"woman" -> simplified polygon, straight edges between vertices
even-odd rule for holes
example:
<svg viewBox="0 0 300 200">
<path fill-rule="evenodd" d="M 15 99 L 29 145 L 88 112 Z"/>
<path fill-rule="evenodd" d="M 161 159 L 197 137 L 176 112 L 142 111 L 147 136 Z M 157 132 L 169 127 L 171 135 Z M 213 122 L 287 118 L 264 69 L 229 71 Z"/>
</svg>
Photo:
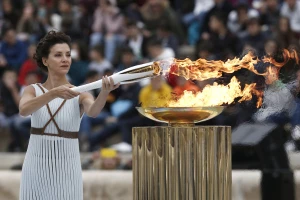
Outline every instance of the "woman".
<svg viewBox="0 0 300 200">
<path fill-rule="evenodd" d="M 70 37 L 60 32 L 51 31 L 38 43 L 36 51 L 35 58 L 39 67 L 48 72 L 47 80 L 42 84 L 33 84 L 26 87 L 20 101 L 19 108 L 21 115 L 26 116 L 31 114 L 31 135 L 23 166 L 20 193 L 20 200 L 44 199 L 42 200 L 64 199 L 83 200 L 83 192 L 81 168 L 78 143 L 78 133 L 81 117 L 85 113 L 89 116 L 94 117 L 98 115 L 105 104 L 106 98 L 111 91 L 118 87 L 118 85 L 114 85 L 113 80 L 103 76 L 103 86 L 96 100 L 88 93 L 80 93 L 73 91 L 66 77 L 71 65 L 71 41 Z"/>
</svg>

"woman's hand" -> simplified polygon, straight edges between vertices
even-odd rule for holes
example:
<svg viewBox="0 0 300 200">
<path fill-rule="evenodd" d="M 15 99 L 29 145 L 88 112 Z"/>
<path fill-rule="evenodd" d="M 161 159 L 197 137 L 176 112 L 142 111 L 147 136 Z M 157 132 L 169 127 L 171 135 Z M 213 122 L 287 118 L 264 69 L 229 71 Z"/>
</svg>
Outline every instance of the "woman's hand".
<svg viewBox="0 0 300 200">
<path fill-rule="evenodd" d="M 73 90 L 70 88 L 74 87 L 74 86 L 70 84 L 67 84 L 60 86 L 52 89 L 52 90 L 49 91 L 52 92 L 55 97 L 61 98 L 66 100 L 71 99 L 79 95 L 80 93 Z"/>
<path fill-rule="evenodd" d="M 107 95 L 113 90 L 119 87 L 120 84 L 119 83 L 116 85 L 115 85 L 113 80 L 112 77 L 103 76 L 102 80 L 102 84 L 101 93 L 107 94 Z"/>
<path fill-rule="evenodd" d="M 82 93 L 80 99 L 81 104 L 83 105 L 84 111 L 89 117 L 97 117 L 105 105 L 106 102 L 109 94 L 111 91 L 119 87 L 120 84 L 118 84 L 114 85 L 114 83 L 113 79 L 106 76 L 102 78 L 102 86 L 101 91 L 97 97 L 96 100 L 93 100 L 93 98 L 91 94 L 87 93 Z"/>
</svg>

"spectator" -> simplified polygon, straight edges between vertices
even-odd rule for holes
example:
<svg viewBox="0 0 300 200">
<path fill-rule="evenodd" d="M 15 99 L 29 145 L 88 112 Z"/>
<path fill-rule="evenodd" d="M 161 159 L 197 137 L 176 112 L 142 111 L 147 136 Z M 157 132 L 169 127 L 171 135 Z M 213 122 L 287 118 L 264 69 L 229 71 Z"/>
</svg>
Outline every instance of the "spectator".
<svg viewBox="0 0 300 200">
<path fill-rule="evenodd" d="M 166 103 L 171 99 L 171 95 L 172 89 L 163 79 L 160 75 L 151 79 L 151 83 L 143 88 L 141 90 L 139 94 L 139 102 L 141 103 L 142 107 L 162 107 L 166 106 Z"/>
<path fill-rule="evenodd" d="M 80 141 L 83 143 L 82 148 L 83 152 L 88 150 L 86 146 L 88 146 L 88 140 L 91 136 L 92 134 L 92 130 L 95 126 L 104 125 L 106 122 L 106 118 L 110 116 L 111 116 L 110 112 L 107 105 L 105 105 L 100 114 L 94 118 L 88 117 L 85 113 L 83 116 L 81 122 L 79 133 Z M 98 80 L 101 79 L 98 72 L 94 70 L 90 70 L 92 71 L 87 72 L 86 77 L 85 84 L 87 84 Z M 100 91 L 96 89 L 89 92 L 96 98 L 98 95 Z M 108 98 L 112 97 L 109 94 Z"/>
<path fill-rule="evenodd" d="M 3 36 L 4 34 L 4 39 L 0 47 L 0 56 L 1 54 L 5 58 L 4 62 L 11 66 L 14 70 L 19 71 L 20 68 L 24 61 L 26 60 L 27 56 L 27 45 L 23 42 L 17 39 L 16 37 L 16 33 L 15 29 L 11 28 L 9 28 L 4 31 Z"/>
<path fill-rule="evenodd" d="M 239 37 L 243 37 L 246 33 L 247 23 L 249 19 L 255 17 L 259 17 L 259 13 L 257 10 L 250 8 L 249 7 L 246 3 L 240 3 L 236 6 L 235 10 L 233 10 L 229 13 L 227 26 L 230 31 L 235 34 Z"/>
<path fill-rule="evenodd" d="M 78 9 L 72 5 L 71 0 L 60 0 L 58 4 L 59 13 L 61 18 L 59 21 L 62 23 L 58 26 L 60 26 L 62 31 L 71 36 L 72 38 L 77 39 L 81 38 L 82 36 L 81 28 L 79 22 L 80 17 Z"/>
<path fill-rule="evenodd" d="M 34 55 L 36 50 L 36 45 L 33 44 L 28 47 L 28 55 L 29 55 L 27 60 L 23 63 L 20 69 L 20 71 L 18 77 L 18 81 L 19 85 L 23 86 L 26 85 L 26 80 L 27 74 L 33 71 L 39 71 L 37 64 L 33 58 Z M 42 80 L 42 76 L 40 73 L 38 81 L 40 82 Z"/>
<path fill-rule="evenodd" d="M 129 67 L 131 67 L 137 65 L 138 63 L 134 55 L 133 50 L 129 47 L 124 47 L 123 49 L 122 47 L 121 54 L 121 60 L 118 66 L 116 71 L 118 72 L 128 68 Z"/>
<path fill-rule="evenodd" d="M 166 59 L 173 58 L 175 57 L 175 53 L 174 52 L 171 48 L 165 47 L 163 47 L 162 42 L 160 39 L 156 38 L 152 38 L 152 39 L 148 41 L 147 46 L 148 53 L 149 57 L 153 60 L 161 60 Z"/>
<path fill-rule="evenodd" d="M 101 77 L 98 72 L 99 71 L 93 70 L 89 70 L 86 75 L 85 79 L 84 84 L 93 83 L 91 82 L 97 81 L 101 79 Z M 100 89 L 95 89 L 89 92 L 96 98 L 98 96 L 99 92 Z"/>
<path fill-rule="evenodd" d="M 49 2 L 45 1 L 41 0 L 43 1 L 38 1 L 37 11 L 36 16 L 37 20 L 41 23 L 46 32 L 48 32 L 54 29 L 51 18 L 52 15 L 51 10 L 53 9 L 49 8 Z M 42 36 L 44 36 L 43 34 Z"/>
<path fill-rule="evenodd" d="M 211 31 L 211 33 L 209 36 L 209 40 L 211 41 L 212 45 L 212 51 L 218 60 L 224 60 L 228 59 L 228 55 L 231 51 L 235 56 L 238 52 L 238 45 L 237 47 L 238 42 L 238 38 L 229 31 L 226 26 L 226 17 L 222 14 L 224 13 L 218 12 L 220 13 L 216 13 L 212 14 L 209 22 L 209 26 Z"/>
<path fill-rule="evenodd" d="M 4 54 L 3 56 L 0 52 L 0 77 L 3 73 L 3 72 L 7 67 L 7 62 L 4 56 Z M 0 50 L 1 48 L 1 42 L 0 44 Z"/>
<path fill-rule="evenodd" d="M 291 121 L 291 125 L 292 123 L 293 128 L 291 132 L 291 136 L 292 138 L 295 142 L 295 148 L 298 150 L 300 150 L 300 119 L 299 115 L 300 107 L 300 94 L 299 96 L 300 88 L 300 70 L 298 70 L 296 74 L 296 107 L 293 115 Z M 292 141 L 291 143 L 293 143 Z"/>
<path fill-rule="evenodd" d="M 72 84 L 77 85 L 75 86 L 81 85 L 84 81 L 89 68 L 89 63 L 88 59 L 87 48 L 84 43 L 83 41 L 75 41 L 74 43 L 73 41 L 71 48 L 71 52 L 72 62 L 71 67 L 68 74 L 71 79 Z"/>
<path fill-rule="evenodd" d="M 92 27 L 93 32 L 90 37 L 90 45 L 93 46 L 101 44 L 104 42 L 105 50 L 105 57 L 108 61 L 112 62 L 114 58 L 114 53 L 117 47 L 120 43 L 124 41 L 124 29 L 123 31 L 124 23 L 124 18 L 118 7 L 116 5 L 116 0 L 99 0 L 99 5 L 95 11 L 94 16 L 94 21 Z"/>
<path fill-rule="evenodd" d="M 23 39 L 21 40 L 29 41 L 29 43 L 36 43 L 45 33 L 46 35 L 46 30 L 42 23 L 39 20 L 36 15 L 37 11 L 32 2 L 28 1 L 27 1 L 23 9 L 21 18 L 20 19 L 17 26 L 18 38 Z"/>
<path fill-rule="evenodd" d="M 163 22 L 158 26 L 157 32 L 157 36 L 162 42 L 163 47 L 170 48 L 174 51 L 176 57 L 177 55 L 178 57 L 178 52 L 177 52 L 179 45 L 179 41 L 175 34 L 172 33 L 171 27 L 169 23 Z"/>
<path fill-rule="evenodd" d="M 2 5 L 0 2 L 0 35 L 2 35 L 2 30 L 4 21 L 3 18 L 3 12 Z"/>
<path fill-rule="evenodd" d="M 281 8 L 281 16 L 285 16 L 286 17 L 290 20 L 291 30 L 296 33 L 299 34 L 300 34 L 300 2 L 296 0 L 285 0 Z"/>
<path fill-rule="evenodd" d="M 10 118 L 11 117 L 17 114 L 18 114 L 18 106 L 20 98 L 19 94 L 20 88 L 18 84 L 17 83 L 17 73 L 14 71 L 10 69 L 6 69 L 4 73 L 3 74 L 1 83 L 0 87 L 1 87 L 0 93 L 0 97 L 3 105 L 4 105 L 4 110 L 3 114 L 7 117 L 7 123 L 3 123 L 5 124 L 9 124 Z"/>
<path fill-rule="evenodd" d="M 215 59 L 215 55 L 213 53 L 213 46 L 211 42 L 206 40 L 207 41 L 202 41 L 197 45 L 196 52 L 196 59 L 200 58 L 202 59 L 209 60 L 213 60 Z"/>
<path fill-rule="evenodd" d="M 277 41 L 275 39 L 269 38 L 271 39 L 267 39 L 264 46 L 265 54 L 267 56 L 273 57 L 277 52 L 279 47 Z"/>
<path fill-rule="evenodd" d="M 20 14 L 19 16 L 18 10 L 14 9 L 11 0 L 4 0 L 2 1 L 3 17 L 5 23 L 6 21 L 5 25 L 8 26 L 15 28 L 16 28 L 19 20 L 20 18 Z"/>
<path fill-rule="evenodd" d="M 250 48 L 255 49 L 255 52 L 256 50 L 258 56 L 262 56 L 264 51 L 264 44 L 266 40 L 267 36 L 266 36 L 265 32 L 262 31 L 260 23 L 258 18 L 251 18 L 253 19 L 249 19 L 247 23 L 247 32 L 245 36 L 240 39 L 240 51 L 243 51 L 243 49 Z"/>
<path fill-rule="evenodd" d="M 274 34 L 276 41 L 278 41 L 279 44 L 281 48 L 288 48 L 291 44 L 296 43 L 297 43 L 297 40 L 295 36 L 290 27 L 290 23 L 288 18 L 286 17 L 281 16 L 278 22 L 278 24 L 276 30 Z"/>
<path fill-rule="evenodd" d="M 262 4 L 258 10 L 259 10 L 261 18 L 262 24 L 267 26 L 269 28 L 267 29 L 273 30 L 275 29 L 279 19 L 280 15 L 280 9 L 279 0 L 264 0 L 266 1 L 262 1 L 261 0 Z"/>
<path fill-rule="evenodd" d="M 84 5 L 87 10 L 87 12 L 91 14 L 94 13 L 94 12 L 97 7 L 97 0 L 79 0 L 79 4 L 82 5 Z"/>
<path fill-rule="evenodd" d="M 191 12 L 183 16 L 183 22 L 188 29 L 188 41 L 190 45 L 194 45 L 198 42 L 200 38 L 199 36 L 202 31 L 202 28 L 207 11 L 211 9 L 214 5 L 214 1 L 212 0 L 195 0 L 195 4 L 193 12 Z"/>
<path fill-rule="evenodd" d="M 14 128 L 13 126 L 14 126 L 13 122 L 19 115 L 18 116 L 19 111 L 18 106 L 20 99 L 20 88 L 17 82 L 17 74 L 14 70 L 8 69 L 3 73 L 2 80 L 0 84 L 0 99 L 2 103 L 3 107 L 3 113 L 0 113 L 2 121 L 0 122 L 0 126 L 9 128 L 12 134 L 11 137 L 12 135 L 11 141 L 8 147 L 9 152 L 10 151 L 14 151 L 20 148 L 20 143 L 19 138 L 13 136 L 17 135 L 13 132 Z"/>
<path fill-rule="evenodd" d="M 201 35 L 204 34 L 210 33 L 209 24 L 209 20 L 212 14 L 218 12 L 222 12 L 224 16 L 226 19 L 227 20 L 229 14 L 232 10 L 233 8 L 230 2 L 226 0 L 214 0 L 214 6 L 209 10 L 208 10 L 206 15 L 204 21 L 203 27 L 201 28 L 202 32 L 200 32 Z"/>
<path fill-rule="evenodd" d="M 95 70 L 102 76 L 105 70 L 108 69 L 112 69 L 112 66 L 110 62 L 104 58 L 103 51 L 101 46 L 98 45 L 93 47 L 92 48 L 90 51 L 90 56 L 91 62 L 88 67 L 90 71 L 91 70 Z"/>
<path fill-rule="evenodd" d="M 182 40 L 184 39 L 184 35 L 183 30 L 175 13 L 169 5 L 168 1 L 166 0 L 149 0 L 141 7 L 141 12 L 146 29 L 148 30 L 154 35 L 159 25 L 158 21 L 159 22 L 166 21 L 164 22 L 169 23 L 172 31 L 176 36 Z M 182 42 L 184 41 L 179 41 Z"/>
<path fill-rule="evenodd" d="M 138 21 L 142 21 L 142 16 L 140 10 L 140 6 L 142 5 L 139 5 L 138 1 L 133 1 L 125 2 L 127 1 L 122 2 L 120 1 L 119 0 L 118 5 L 123 3 L 124 7 L 123 10 L 125 16 L 130 20 Z M 147 0 L 143 0 L 141 1 L 145 1 Z M 121 8 L 122 10 L 122 5 Z"/>
<path fill-rule="evenodd" d="M 89 38 L 91 33 L 91 29 L 93 21 L 93 16 L 94 10 L 97 6 L 92 6 L 94 2 L 96 4 L 97 1 L 95 0 L 80 0 L 78 11 L 79 11 L 79 24 L 80 30 L 82 34 L 82 40 L 86 42 L 88 45 L 89 41 Z"/>
<path fill-rule="evenodd" d="M 295 100 L 289 89 L 278 79 L 278 69 L 275 67 L 271 67 L 269 73 L 265 76 L 266 80 L 265 81 L 267 86 L 264 92 L 264 96 L 263 103 L 262 107 L 254 114 L 253 119 L 258 122 L 271 122 L 279 124 L 284 124 L 290 121 L 292 115 L 293 115 L 295 107 L 296 107 Z"/>
<path fill-rule="evenodd" d="M 28 143 L 30 136 L 31 120 L 31 116 L 24 117 L 20 115 L 18 115 L 13 119 L 10 132 L 13 134 L 13 138 L 15 138 L 16 144 L 17 148 L 22 151 L 26 151 Z M 21 87 L 20 92 L 20 96 L 21 96 L 26 86 L 40 82 L 40 78 L 39 74 L 35 71 L 31 71 L 27 73 L 26 72 L 25 81 L 25 85 Z"/>
<path fill-rule="evenodd" d="M 111 106 L 112 116 L 114 116 L 115 120 L 108 124 L 99 131 L 91 134 L 90 141 L 90 147 L 92 151 L 98 148 L 100 144 L 104 144 L 105 140 L 114 134 L 121 132 L 122 136 L 122 141 L 125 143 L 120 143 L 120 145 L 127 145 L 131 144 L 131 131 L 133 126 L 139 126 L 143 124 L 143 118 L 139 114 L 135 107 L 138 105 L 138 95 L 140 91 L 140 85 L 137 83 L 130 83 L 132 84 L 120 85 L 120 95 L 117 99 Z"/>
<path fill-rule="evenodd" d="M 146 42 L 147 38 L 143 35 L 142 30 L 142 24 L 141 22 L 129 21 L 127 24 L 126 30 L 126 34 L 127 38 L 125 43 L 133 50 L 135 57 L 139 60 L 140 60 L 145 57 L 146 57 L 147 52 L 146 51 Z"/>
</svg>

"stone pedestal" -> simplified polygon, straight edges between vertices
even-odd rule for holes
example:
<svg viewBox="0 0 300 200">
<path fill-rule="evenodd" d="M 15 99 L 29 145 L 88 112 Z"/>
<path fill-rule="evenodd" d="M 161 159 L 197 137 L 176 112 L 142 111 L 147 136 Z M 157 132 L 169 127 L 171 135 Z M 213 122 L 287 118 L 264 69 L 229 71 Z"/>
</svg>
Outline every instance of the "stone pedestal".
<svg viewBox="0 0 300 200">
<path fill-rule="evenodd" d="M 178 125 L 155 127 L 139 127 L 133 128 L 133 188 L 134 200 L 231 200 L 232 181 L 231 174 L 231 128 L 226 126 L 195 126 L 187 124 Z"/>
</svg>

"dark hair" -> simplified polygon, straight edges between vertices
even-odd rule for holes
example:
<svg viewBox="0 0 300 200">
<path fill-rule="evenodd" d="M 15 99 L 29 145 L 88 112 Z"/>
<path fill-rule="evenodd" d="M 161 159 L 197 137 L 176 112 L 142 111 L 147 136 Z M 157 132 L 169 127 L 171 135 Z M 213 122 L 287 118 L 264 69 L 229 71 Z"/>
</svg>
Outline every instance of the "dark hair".
<svg viewBox="0 0 300 200">
<path fill-rule="evenodd" d="M 209 41 L 205 41 L 207 40 L 200 42 L 196 47 L 196 53 L 199 53 L 201 51 L 207 51 L 212 52 L 213 50 L 213 46 L 211 42 Z"/>
<path fill-rule="evenodd" d="M 85 79 L 92 78 L 99 74 L 98 71 L 94 70 L 89 70 L 86 74 Z"/>
<path fill-rule="evenodd" d="M 82 40 L 77 40 L 73 42 L 73 44 L 77 44 L 78 46 L 78 48 L 79 52 L 80 60 L 87 61 L 89 59 L 88 54 L 88 48 L 84 41 Z"/>
<path fill-rule="evenodd" d="M 127 46 L 124 46 L 121 50 L 121 54 L 130 54 L 134 55 L 134 53 L 131 47 Z"/>
<path fill-rule="evenodd" d="M 172 32 L 172 29 L 171 24 L 166 21 L 164 21 L 164 20 L 160 22 L 158 26 L 158 29 L 162 31 L 168 32 Z"/>
<path fill-rule="evenodd" d="M 137 27 L 137 21 L 129 19 L 126 24 L 127 27 Z"/>
<path fill-rule="evenodd" d="M 103 46 L 101 45 L 96 45 L 92 47 L 91 50 L 96 52 L 100 54 L 102 56 L 104 56 Z"/>
<path fill-rule="evenodd" d="M 13 31 L 16 32 L 16 29 L 15 28 L 11 26 L 6 26 L 8 27 L 5 27 L 1 30 L 3 30 L 2 33 L 3 36 L 7 36 L 6 35 L 9 31 Z"/>
<path fill-rule="evenodd" d="M 211 17 L 215 17 L 218 21 L 220 21 L 225 27 L 227 23 L 227 18 L 225 14 L 226 13 L 224 13 L 220 11 L 216 11 L 212 13 Z"/>
<path fill-rule="evenodd" d="M 163 45 L 162 44 L 162 40 L 154 36 L 154 37 L 149 38 L 149 40 L 147 42 L 147 47 L 154 47 L 152 46 L 162 47 Z"/>
<path fill-rule="evenodd" d="M 4 74 L 9 73 L 7 72 L 12 72 L 18 74 L 18 72 L 9 66 L 5 68 L 2 72 L 0 79 L 2 79 Z"/>
<path fill-rule="evenodd" d="M 107 69 L 103 71 L 105 72 L 102 74 L 106 75 L 110 75 L 113 74 L 114 71 L 111 69 Z"/>
<path fill-rule="evenodd" d="M 61 44 L 66 43 L 70 48 L 71 50 L 71 39 L 69 36 L 62 32 L 57 32 L 53 30 L 47 33 L 45 37 L 41 39 L 37 45 L 36 49 L 36 53 L 34 55 L 34 59 L 36 60 L 38 67 L 40 67 L 42 70 L 47 72 L 48 70 L 48 69 L 43 63 L 42 58 L 45 57 L 47 58 L 50 52 L 50 50 L 53 46 L 57 44 Z"/>
<path fill-rule="evenodd" d="M 250 25 L 256 24 L 260 26 L 261 25 L 260 20 L 260 19 L 256 17 L 252 17 L 248 19 L 247 22 L 247 26 Z"/>
<path fill-rule="evenodd" d="M 243 2 L 239 2 L 236 6 L 236 7 L 237 12 L 239 10 L 244 10 L 248 11 L 248 7 L 249 7 L 247 3 Z"/>
</svg>

